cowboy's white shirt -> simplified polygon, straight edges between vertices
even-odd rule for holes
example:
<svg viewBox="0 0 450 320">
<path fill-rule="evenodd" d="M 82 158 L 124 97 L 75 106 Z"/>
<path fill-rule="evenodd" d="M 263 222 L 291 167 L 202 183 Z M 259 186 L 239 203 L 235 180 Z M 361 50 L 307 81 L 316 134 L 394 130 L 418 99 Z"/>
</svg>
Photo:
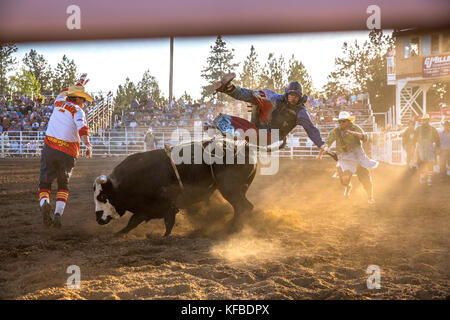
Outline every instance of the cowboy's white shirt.
<svg viewBox="0 0 450 320">
<path fill-rule="evenodd" d="M 65 101 L 65 96 L 60 95 L 55 99 L 54 108 L 48 124 L 46 135 L 45 143 L 51 147 L 57 149 L 78 158 L 79 150 L 80 135 L 89 135 L 87 125 L 85 113 L 79 106 L 73 103 Z"/>
</svg>

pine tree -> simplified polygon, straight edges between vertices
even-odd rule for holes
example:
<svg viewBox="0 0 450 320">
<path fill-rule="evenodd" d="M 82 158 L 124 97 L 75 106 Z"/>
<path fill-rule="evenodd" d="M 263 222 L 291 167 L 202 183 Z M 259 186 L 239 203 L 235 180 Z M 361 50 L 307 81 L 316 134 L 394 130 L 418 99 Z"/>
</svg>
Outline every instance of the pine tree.
<svg viewBox="0 0 450 320">
<path fill-rule="evenodd" d="M 202 87 L 202 99 L 206 99 L 213 100 L 214 88 L 213 90 L 214 83 L 220 80 L 226 73 L 230 72 L 236 68 L 240 64 L 236 63 L 233 63 L 234 53 L 234 49 L 228 49 L 225 42 L 219 34 L 216 40 L 214 46 L 211 46 L 210 56 L 207 59 L 207 66 L 203 68 L 201 74 L 202 78 L 204 78 L 208 84 Z M 221 102 L 228 100 L 226 95 L 219 94 L 216 96 L 216 101 Z"/>
<path fill-rule="evenodd" d="M 149 70 L 146 70 L 143 75 L 141 81 L 137 84 L 136 89 L 136 96 L 138 100 L 142 102 L 142 101 L 150 99 L 157 104 L 161 104 L 165 100 L 161 96 L 161 91 L 158 83 L 155 77 L 151 75 Z"/>
<path fill-rule="evenodd" d="M 191 96 L 185 91 L 181 97 L 180 99 L 186 104 L 192 104 L 193 100 Z"/>
<path fill-rule="evenodd" d="M 266 62 L 264 66 L 263 71 L 260 76 L 260 88 L 266 88 L 272 90 L 276 92 L 283 92 L 286 85 L 286 79 L 287 77 L 286 64 L 282 54 L 277 60 L 273 53 L 270 53 Z"/>
<path fill-rule="evenodd" d="M 395 94 L 395 87 L 387 85 L 387 71 L 386 60 L 388 49 L 394 45 L 394 40 L 392 36 L 386 35 L 380 30 L 372 30 L 369 35 L 369 40 L 361 44 L 356 41 L 353 45 L 348 45 L 345 41 L 342 48 L 342 56 L 335 59 L 335 70 L 328 75 L 328 82 L 324 87 L 325 91 L 327 95 L 347 93 L 369 93 L 372 109 L 379 112 L 386 111 L 388 107 L 394 104 Z"/>
<path fill-rule="evenodd" d="M 439 103 L 446 103 L 449 108 L 450 94 L 450 81 L 444 82 L 440 81 L 432 84 L 430 88 L 427 93 L 427 110 L 434 111 L 440 111 Z"/>
<path fill-rule="evenodd" d="M 257 55 L 254 46 L 252 45 L 250 50 L 250 54 L 247 56 L 245 61 L 244 61 L 242 73 L 240 75 L 239 83 L 242 87 L 254 90 L 258 88 L 258 80 L 261 69 L 260 65 L 257 59 Z"/>
<path fill-rule="evenodd" d="M 134 83 L 127 77 L 125 82 L 123 85 L 119 85 L 114 98 L 114 106 L 116 110 L 128 109 L 130 106 L 131 102 L 137 95 L 137 89 Z"/>
<path fill-rule="evenodd" d="M 287 82 L 297 81 L 302 84 L 303 89 L 303 93 L 308 95 L 312 95 L 314 91 L 313 87 L 312 78 L 308 73 L 303 63 L 295 59 L 294 55 L 292 55 L 289 61 L 289 68 L 287 78 Z"/>
<path fill-rule="evenodd" d="M 73 59 L 69 60 L 66 55 L 63 55 L 62 62 L 58 63 L 53 73 L 54 76 L 52 80 L 52 91 L 57 93 L 61 90 L 70 86 L 75 85 L 78 77 L 77 74 L 77 67 Z"/>
<path fill-rule="evenodd" d="M 6 43 L 0 42 L 0 92 L 7 91 L 8 89 L 8 80 L 7 75 L 10 71 L 14 70 L 14 66 L 17 60 L 12 56 L 18 49 L 13 43 Z"/>
<path fill-rule="evenodd" d="M 32 72 L 28 71 L 24 68 L 22 68 L 21 72 L 16 72 L 16 74 L 10 78 L 10 85 L 14 92 L 21 92 L 27 95 L 36 95 L 40 93 L 41 89 L 41 85 Z"/>
<path fill-rule="evenodd" d="M 29 53 L 28 52 L 22 60 L 26 70 L 32 73 L 36 79 L 40 84 L 43 92 L 50 91 L 52 90 L 51 83 L 52 73 L 51 68 L 44 56 L 37 53 L 37 50 L 31 49 Z"/>
</svg>

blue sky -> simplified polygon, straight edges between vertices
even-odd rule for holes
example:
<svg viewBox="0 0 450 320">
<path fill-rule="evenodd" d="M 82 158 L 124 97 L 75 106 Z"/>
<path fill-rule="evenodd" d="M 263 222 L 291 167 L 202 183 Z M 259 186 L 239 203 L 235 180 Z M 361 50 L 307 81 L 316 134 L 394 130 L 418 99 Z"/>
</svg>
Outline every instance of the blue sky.
<svg viewBox="0 0 450 320">
<path fill-rule="evenodd" d="M 136 83 L 140 80 L 144 71 L 149 69 L 151 74 L 156 77 L 164 95 L 168 97 L 169 83 L 169 63 L 170 55 L 169 39 L 150 39 L 128 40 L 40 43 L 26 43 L 16 45 L 19 49 L 16 53 L 19 62 L 30 49 L 35 49 L 46 58 L 54 68 L 64 54 L 75 61 L 78 67 L 78 72 L 87 72 L 90 81 L 87 85 L 87 90 L 91 92 L 106 91 L 112 90 L 115 94 L 118 85 L 124 82 L 127 76 Z M 287 62 L 293 53 L 297 60 L 302 61 L 312 78 L 316 88 L 321 88 L 326 82 L 326 77 L 333 68 L 335 57 L 340 55 L 343 42 L 364 41 L 368 39 L 368 31 L 353 32 L 321 33 L 276 35 L 240 36 L 224 36 L 227 46 L 234 49 L 236 62 L 242 62 L 236 71 L 239 73 L 242 67 L 242 63 L 249 54 L 251 45 L 255 47 L 260 63 L 264 65 L 269 53 L 274 53 L 277 57 L 282 55 Z M 199 98 L 201 93 L 201 86 L 206 84 L 200 75 L 210 51 L 210 46 L 214 45 L 215 37 L 204 37 L 200 38 L 174 38 L 174 97 L 180 97 L 185 90 L 195 99 Z"/>
</svg>

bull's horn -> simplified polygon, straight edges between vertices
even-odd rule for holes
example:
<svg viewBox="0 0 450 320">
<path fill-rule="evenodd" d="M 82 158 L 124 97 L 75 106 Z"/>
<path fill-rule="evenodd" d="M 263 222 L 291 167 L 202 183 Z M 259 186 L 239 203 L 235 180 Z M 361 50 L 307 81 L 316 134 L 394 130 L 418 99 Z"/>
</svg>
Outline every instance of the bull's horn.
<svg viewBox="0 0 450 320">
<path fill-rule="evenodd" d="M 107 181 L 107 177 L 104 175 L 102 175 L 98 177 L 95 181 L 96 183 L 101 184 L 105 184 Z"/>
</svg>

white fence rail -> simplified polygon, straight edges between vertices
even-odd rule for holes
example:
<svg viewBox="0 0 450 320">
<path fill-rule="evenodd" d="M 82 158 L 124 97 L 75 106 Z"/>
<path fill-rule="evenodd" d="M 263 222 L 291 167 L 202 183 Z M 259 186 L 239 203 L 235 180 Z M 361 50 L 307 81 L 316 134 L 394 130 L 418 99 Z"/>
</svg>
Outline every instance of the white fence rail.
<svg viewBox="0 0 450 320">
<path fill-rule="evenodd" d="M 145 134 L 145 130 L 128 130 L 124 131 L 115 131 L 105 132 L 101 135 L 90 137 L 93 148 L 93 156 L 126 156 L 133 153 L 146 151 L 148 148 L 144 140 Z M 45 136 L 45 132 L 39 131 L 9 131 L 0 135 L 0 157 L 39 157 Z M 309 158 L 317 156 L 318 150 L 304 133 L 297 133 L 288 135 L 288 142 L 286 147 L 280 151 L 280 157 L 299 158 Z M 177 129 L 172 130 L 163 130 L 157 131 L 153 130 L 153 134 L 157 148 L 163 148 L 164 144 L 175 145 L 183 141 L 183 137 Z M 192 140 L 199 140 L 203 137 L 198 134 L 194 135 L 194 130 L 189 130 Z M 81 149 L 81 154 L 85 152 L 85 148 L 82 144 Z"/>
<path fill-rule="evenodd" d="M 121 130 L 105 132 L 97 136 L 91 136 L 91 142 L 93 146 L 93 156 L 126 156 L 133 153 L 147 151 L 148 147 L 144 140 L 146 130 L 134 129 L 136 130 Z M 0 157 L 39 157 L 45 135 L 43 131 L 11 131 L 0 134 Z M 367 150 L 371 157 L 377 160 L 391 164 L 402 165 L 406 164 L 406 156 L 402 146 L 402 140 L 398 133 L 369 133 L 370 139 Z M 318 153 L 318 149 L 306 135 L 304 132 L 297 131 L 288 135 L 287 146 L 279 152 L 280 157 L 293 158 L 314 158 Z M 181 135 L 179 129 L 163 129 L 161 130 L 153 130 L 153 134 L 157 148 L 163 148 L 164 144 L 176 145 L 181 142 L 183 135 Z M 194 140 L 199 140 L 202 138 L 201 133 L 194 136 L 194 132 L 191 128 L 190 137 Z M 321 132 L 322 137 L 326 137 L 329 132 Z M 85 152 L 85 148 L 82 144 L 81 149 L 81 154 Z"/>
<path fill-rule="evenodd" d="M 373 159 L 387 163 L 395 165 L 406 165 L 406 153 L 402 145 L 402 138 L 399 134 L 399 132 L 374 132 L 369 134 L 371 145 L 371 155 Z"/>
</svg>

